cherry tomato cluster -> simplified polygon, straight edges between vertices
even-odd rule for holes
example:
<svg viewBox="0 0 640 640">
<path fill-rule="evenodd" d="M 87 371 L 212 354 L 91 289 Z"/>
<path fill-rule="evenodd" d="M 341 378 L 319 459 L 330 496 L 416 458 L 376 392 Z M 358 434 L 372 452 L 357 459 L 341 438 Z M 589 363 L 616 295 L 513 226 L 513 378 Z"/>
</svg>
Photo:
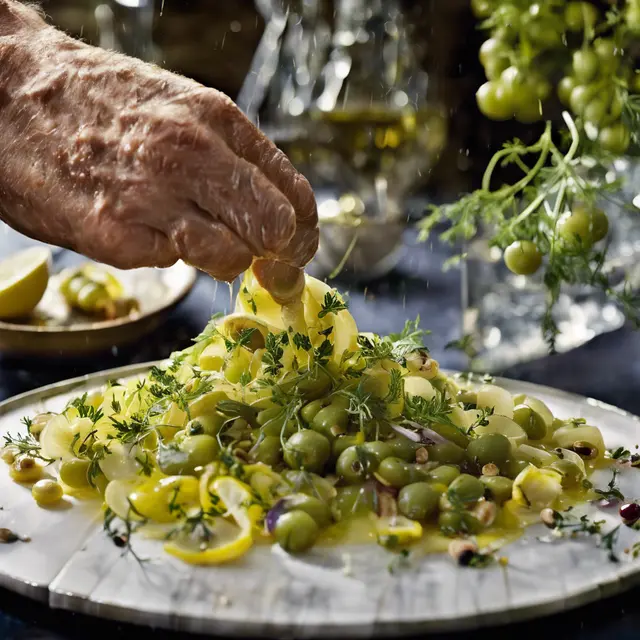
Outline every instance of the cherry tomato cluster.
<svg viewBox="0 0 640 640">
<path fill-rule="evenodd" d="M 604 239 L 609 231 L 609 223 L 607 215 L 599 208 L 581 203 L 574 203 L 571 211 L 566 213 L 559 221 L 558 234 L 561 241 L 570 249 L 589 249 L 596 243 Z M 541 251 L 534 242 L 527 240 L 517 240 L 507 247 L 504 252 L 504 262 L 509 270 L 518 275 L 531 275 L 537 271 L 542 264 L 543 257 Z"/>
<path fill-rule="evenodd" d="M 629 93 L 640 91 L 640 75 L 634 75 L 633 60 L 627 50 L 635 35 L 640 37 L 640 0 L 626 0 L 617 3 L 620 8 L 604 17 L 594 3 L 583 1 L 524 2 L 520 0 L 472 0 L 472 10 L 492 36 L 480 47 L 479 56 L 488 80 L 476 91 L 477 103 L 482 113 L 494 121 L 514 118 L 523 123 L 531 123 L 543 119 L 546 100 L 551 96 L 552 85 L 556 86 L 558 97 L 588 131 L 589 137 L 597 141 L 604 150 L 617 155 L 624 153 L 630 145 L 630 131 L 622 119 L 624 105 Z"/>
</svg>

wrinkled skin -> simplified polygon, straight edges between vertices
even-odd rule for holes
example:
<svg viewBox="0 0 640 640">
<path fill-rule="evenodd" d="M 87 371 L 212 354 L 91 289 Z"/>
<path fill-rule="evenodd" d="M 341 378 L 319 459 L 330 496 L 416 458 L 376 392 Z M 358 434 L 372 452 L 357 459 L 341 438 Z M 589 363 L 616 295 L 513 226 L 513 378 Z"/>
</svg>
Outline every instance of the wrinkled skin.
<svg viewBox="0 0 640 640">
<path fill-rule="evenodd" d="M 318 243 L 317 214 L 312 189 L 283 154 L 249 122 L 229 98 L 219 92 L 137 60 L 80 43 L 46 25 L 35 11 L 11 0 L 0 0 L 0 159 L 0 215 L 5 222 L 31 237 L 78 251 L 94 259 L 123 269 L 144 266 L 167 267 L 180 258 L 217 278 L 230 281 L 256 261 L 255 272 L 277 300 L 284 301 L 300 290 L 301 268 L 313 257 Z"/>
</svg>

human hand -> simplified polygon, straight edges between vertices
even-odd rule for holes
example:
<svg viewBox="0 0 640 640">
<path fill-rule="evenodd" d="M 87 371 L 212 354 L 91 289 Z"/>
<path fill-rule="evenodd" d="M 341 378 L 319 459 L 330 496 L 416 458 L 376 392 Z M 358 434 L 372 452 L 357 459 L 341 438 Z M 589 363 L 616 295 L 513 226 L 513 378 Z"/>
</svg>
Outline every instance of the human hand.
<svg viewBox="0 0 640 640">
<path fill-rule="evenodd" d="M 7 223 L 34 238 L 78 251 L 94 259 L 121 268 L 148 266 L 167 267 L 180 258 L 217 278 L 230 281 L 259 258 L 257 273 L 267 287 L 291 279 L 292 286 L 318 247 L 316 200 L 308 183 L 273 144 L 249 122 L 229 98 L 219 92 L 146 63 L 78 42 L 47 26 L 34 12 L 10 0 L 0 0 L 0 14 L 28 15 L 29 20 L 18 20 L 12 31 L 0 29 L 0 194 L 0 214 Z"/>
</svg>

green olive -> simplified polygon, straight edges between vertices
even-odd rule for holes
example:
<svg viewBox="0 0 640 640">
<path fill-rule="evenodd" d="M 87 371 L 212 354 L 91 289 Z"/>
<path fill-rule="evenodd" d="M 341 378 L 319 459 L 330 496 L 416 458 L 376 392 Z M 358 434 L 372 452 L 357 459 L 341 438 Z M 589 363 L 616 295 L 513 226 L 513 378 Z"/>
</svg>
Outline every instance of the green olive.
<svg viewBox="0 0 640 640">
<path fill-rule="evenodd" d="M 187 468 L 192 472 L 196 467 L 205 465 L 214 460 L 219 452 L 219 446 L 217 441 L 214 437 L 203 434 L 202 435 L 188 436 L 183 440 L 180 446 L 181 450 L 188 455 Z M 183 470 L 183 474 L 187 473 Z"/>
<path fill-rule="evenodd" d="M 286 443 L 284 449 L 284 458 L 289 467 L 293 469 L 301 469 L 316 473 L 320 473 L 330 456 L 331 450 L 331 446 L 329 440 L 321 434 L 309 429 L 305 429 L 293 434 Z"/>
<path fill-rule="evenodd" d="M 484 496 L 484 484 L 477 478 L 468 474 L 462 474 L 449 485 L 447 496 L 449 502 L 453 505 L 467 505 L 475 503 Z"/>
<path fill-rule="evenodd" d="M 105 286 L 91 282 L 87 282 L 80 290 L 77 295 L 76 304 L 79 308 L 86 312 L 93 313 L 99 310 L 100 306 L 111 301 Z"/>
<path fill-rule="evenodd" d="M 291 494 L 285 498 L 287 511 L 299 510 L 304 512 L 311 516 L 320 528 L 325 528 L 331 523 L 332 519 L 331 512 L 328 505 L 317 497 L 307 495 L 303 493 Z"/>
<path fill-rule="evenodd" d="M 313 419 L 311 425 L 312 429 L 321 433 L 327 437 L 331 438 L 336 436 L 335 430 L 345 431 L 349 420 L 349 415 L 346 410 L 332 405 L 330 405 L 320 410 Z"/>
<path fill-rule="evenodd" d="M 388 457 L 381 462 L 377 472 L 382 479 L 391 486 L 397 488 L 401 488 L 412 482 L 413 476 L 413 472 L 412 465 L 401 459 L 396 457 Z"/>
<path fill-rule="evenodd" d="M 282 416 L 284 412 L 283 408 L 279 406 L 276 406 L 261 410 L 257 415 L 256 420 L 259 426 L 263 426 L 267 424 L 271 421 Z"/>
<path fill-rule="evenodd" d="M 393 456 L 393 450 L 386 442 L 380 441 L 371 441 L 373 442 L 368 442 L 362 445 L 363 449 L 370 455 L 372 456 L 375 461 L 377 467 L 385 458 Z"/>
<path fill-rule="evenodd" d="M 32 494 L 39 506 L 50 506 L 59 502 L 63 496 L 63 489 L 59 483 L 51 479 L 42 479 L 35 483 L 32 489 Z"/>
<path fill-rule="evenodd" d="M 461 473 L 458 467 L 449 465 L 443 465 L 431 470 L 427 473 L 427 480 L 434 484 L 440 484 L 449 486 Z"/>
<path fill-rule="evenodd" d="M 432 424 L 430 428 L 443 437 L 466 450 L 466 448 L 470 439 L 462 430 L 451 424 L 439 424 Z M 418 447 L 423 445 L 417 445 Z"/>
<path fill-rule="evenodd" d="M 376 458 L 361 445 L 346 448 L 341 454 L 336 463 L 336 474 L 348 484 L 360 483 L 378 468 L 378 464 Z"/>
<path fill-rule="evenodd" d="M 438 522 L 439 528 L 443 534 L 452 537 L 461 534 L 474 534 L 481 531 L 483 527 L 479 520 L 469 513 L 461 511 L 444 511 L 439 514 Z"/>
<path fill-rule="evenodd" d="M 425 482 L 417 482 L 405 486 L 400 490 L 398 498 L 398 508 L 401 514 L 413 520 L 425 520 L 435 513 L 438 507 L 440 497 L 440 493 L 429 484 Z"/>
<path fill-rule="evenodd" d="M 391 448 L 392 456 L 399 458 L 407 462 L 411 462 L 415 460 L 415 455 L 417 450 L 421 445 L 418 443 L 414 442 L 403 436 L 395 436 L 384 443 Z"/>
<path fill-rule="evenodd" d="M 547 429 L 545 421 L 542 416 L 527 405 L 523 404 L 515 406 L 514 411 L 513 420 L 522 427 L 530 440 L 541 440 L 547 435 Z"/>
<path fill-rule="evenodd" d="M 528 461 L 515 459 L 510 459 L 506 465 L 504 470 L 500 471 L 509 478 L 514 479 L 519 475 L 521 471 L 528 467 L 530 463 Z"/>
<path fill-rule="evenodd" d="M 313 372 L 307 374 L 297 383 L 296 387 L 299 393 L 303 395 L 305 398 L 313 400 L 321 397 L 331 388 L 331 379 L 325 371 L 317 367 Z"/>
<path fill-rule="evenodd" d="M 335 520 L 340 521 L 352 517 L 366 514 L 374 510 L 374 496 L 373 491 L 369 490 L 363 485 L 352 485 L 344 487 L 338 488 L 336 496 L 331 500 L 331 511 Z"/>
<path fill-rule="evenodd" d="M 512 496 L 512 492 L 513 480 L 502 476 L 481 476 L 480 481 L 485 485 L 485 496 L 499 505 L 509 500 Z"/>
<path fill-rule="evenodd" d="M 320 410 L 324 408 L 325 404 L 323 401 L 318 399 L 319 400 L 313 400 L 301 408 L 300 414 L 305 423 L 309 425 L 313 420 Z"/>
<path fill-rule="evenodd" d="M 187 435 L 199 435 L 203 434 L 215 437 L 228 419 L 228 418 L 216 412 L 214 413 L 200 416 L 189 421 L 185 428 Z"/>
<path fill-rule="evenodd" d="M 254 451 L 254 458 L 258 461 L 273 467 L 277 466 L 282 461 L 282 446 L 280 438 L 277 436 L 265 436 L 257 445 Z"/>
<path fill-rule="evenodd" d="M 562 459 L 554 462 L 548 467 L 559 472 L 562 476 L 562 485 L 565 487 L 574 487 L 580 483 L 584 477 L 584 475 L 576 463 L 566 459 Z"/>
<path fill-rule="evenodd" d="M 429 461 L 433 461 L 445 464 L 461 464 L 466 458 L 465 450 L 450 441 L 445 443 L 436 444 L 428 447 L 428 457 Z"/>
<path fill-rule="evenodd" d="M 609 223 L 606 214 L 600 209 L 579 204 L 575 204 L 570 215 L 562 219 L 559 225 L 559 233 L 565 241 L 570 244 L 576 244 L 589 248 L 593 243 L 601 240 L 607 235 Z"/>
<path fill-rule="evenodd" d="M 202 434 L 191 436 L 185 435 L 177 444 L 178 450 L 176 451 L 169 449 L 167 455 L 158 455 L 158 463 L 162 472 L 168 475 L 193 475 L 196 467 L 204 466 L 215 459 L 219 451 L 219 446 L 217 441 L 214 437 Z"/>
<path fill-rule="evenodd" d="M 538 271 L 542 263 L 542 255 L 536 244 L 527 240 L 517 240 L 508 246 L 504 252 L 504 262 L 508 269 L 517 275 L 530 275 Z"/>
<path fill-rule="evenodd" d="M 88 488 L 90 485 L 88 474 L 90 466 L 90 461 L 85 459 L 72 458 L 62 462 L 59 471 L 60 480 L 69 487 L 76 489 Z"/>
<path fill-rule="evenodd" d="M 301 510 L 294 510 L 282 514 L 277 520 L 274 531 L 274 536 L 278 544 L 286 551 L 292 553 L 299 553 L 307 550 L 313 546 L 317 539 L 319 534 L 319 527 L 313 517 L 306 512 Z"/>
<path fill-rule="evenodd" d="M 499 467 L 503 467 L 511 455 L 511 445 L 509 439 L 504 435 L 497 433 L 489 433 L 478 437 L 470 442 L 467 448 L 467 453 L 468 457 L 476 462 L 481 467 L 487 464 L 493 463 Z"/>
<path fill-rule="evenodd" d="M 285 425 L 286 411 L 281 407 L 273 407 L 259 412 L 256 419 L 258 424 L 262 425 L 262 431 L 265 436 L 275 436 L 279 437 L 282 435 L 289 436 L 296 432 L 297 426 L 294 419 L 288 420 Z"/>
<path fill-rule="evenodd" d="M 335 438 L 332 442 L 332 458 L 337 460 L 344 450 L 352 446 L 358 445 L 362 444 L 362 437 L 359 435 L 345 435 Z"/>
</svg>

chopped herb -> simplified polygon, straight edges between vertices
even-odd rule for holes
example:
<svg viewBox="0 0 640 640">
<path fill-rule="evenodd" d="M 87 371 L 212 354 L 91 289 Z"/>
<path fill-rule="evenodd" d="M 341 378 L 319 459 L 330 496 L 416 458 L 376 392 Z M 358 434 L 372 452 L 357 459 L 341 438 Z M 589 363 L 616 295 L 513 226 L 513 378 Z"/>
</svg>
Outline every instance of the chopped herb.
<svg viewBox="0 0 640 640">
<path fill-rule="evenodd" d="M 243 387 L 247 386 L 250 383 L 252 379 L 251 373 L 248 371 L 243 371 L 240 376 L 239 381 L 240 385 Z"/>
<path fill-rule="evenodd" d="M 254 298 L 250 293 L 247 287 L 245 287 L 247 286 L 243 287 L 242 292 L 251 308 L 254 315 L 257 315 L 257 305 L 254 299 Z"/>
<path fill-rule="evenodd" d="M 407 549 L 400 549 L 394 556 L 388 566 L 388 570 L 390 574 L 394 574 L 402 570 L 408 569 L 411 567 L 410 560 L 410 551 Z"/>
<path fill-rule="evenodd" d="M 282 332 L 278 334 L 268 333 L 265 340 L 265 352 L 261 361 L 266 365 L 265 374 L 269 376 L 276 376 L 283 367 L 282 359 L 284 352 L 283 346 L 287 345 L 289 340 L 287 332 Z"/>
<path fill-rule="evenodd" d="M 459 427 L 452 422 L 450 415 L 453 409 L 443 393 L 438 392 L 429 400 L 419 396 L 405 396 L 404 416 L 408 419 L 424 426 L 431 424 L 447 424 L 455 427 L 462 431 Z"/>
<path fill-rule="evenodd" d="M 478 353 L 478 352 L 475 346 L 475 339 L 473 335 L 469 334 L 466 334 L 457 340 L 453 340 L 447 343 L 444 348 L 446 350 L 457 350 L 462 352 L 470 358 L 475 357 Z"/>
<path fill-rule="evenodd" d="M 116 413 L 120 413 L 121 411 L 121 404 L 117 400 L 113 399 L 111 403 L 111 407 L 115 414 Z"/>
<path fill-rule="evenodd" d="M 318 314 L 318 318 L 321 319 L 330 314 L 336 314 L 341 311 L 349 309 L 348 307 L 338 296 L 335 292 L 326 292 L 323 302 L 321 310 Z"/>
<path fill-rule="evenodd" d="M 311 350 L 312 344 L 310 338 L 306 335 L 298 333 L 295 333 L 293 337 L 293 344 L 299 349 L 307 351 Z"/>
<path fill-rule="evenodd" d="M 30 456 L 28 457 L 36 458 L 48 463 L 54 462 L 53 460 L 42 455 L 40 444 L 30 432 L 25 435 L 16 435 L 14 436 L 9 433 L 4 436 L 4 446 L 10 446 L 16 448 L 19 455 Z"/>
<path fill-rule="evenodd" d="M 79 398 L 75 399 L 69 403 L 68 407 L 72 407 L 77 410 L 80 418 L 89 418 L 94 424 L 100 420 L 104 415 L 102 411 L 89 404 L 87 404 L 88 394 L 86 393 Z"/>
<path fill-rule="evenodd" d="M 607 489 L 596 489 L 595 492 L 599 494 L 603 498 L 607 500 L 617 500 L 624 501 L 624 496 L 616 484 L 617 478 L 619 471 L 614 468 L 612 478 L 607 486 Z"/>
<path fill-rule="evenodd" d="M 333 344 L 329 340 L 325 338 L 322 343 L 318 347 L 314 349 L 314 355 L 315 361 L 319 364 L 326 364 L 329 358 L 333 352 Z"/>
</svg>

